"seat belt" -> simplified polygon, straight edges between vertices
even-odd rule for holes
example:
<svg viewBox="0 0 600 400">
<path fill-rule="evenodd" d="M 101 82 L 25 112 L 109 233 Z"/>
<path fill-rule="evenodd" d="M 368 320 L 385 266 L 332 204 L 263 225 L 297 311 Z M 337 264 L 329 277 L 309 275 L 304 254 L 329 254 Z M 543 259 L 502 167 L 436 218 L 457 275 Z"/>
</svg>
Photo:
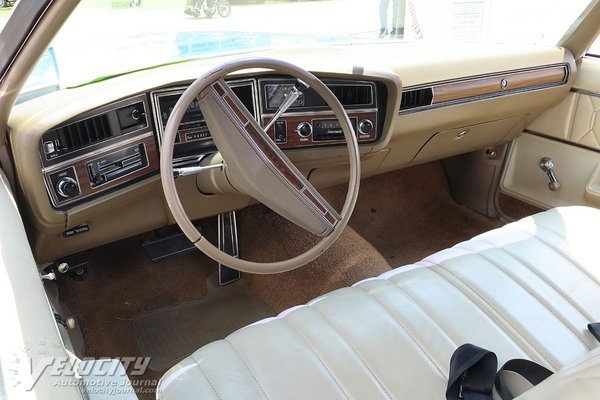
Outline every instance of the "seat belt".
<svg viewBox="0 0 600 400">
<path fill-rule="evenodd" d="M 450 361 L 450 368 L 448 384 L 446 395 L 446 400 L 493 400 L 493 391 L 494 385 L 499 396 L 504 400 L 513 400 L 514 396 L 504 378 L 504 372 L 512 372 L 518 374 L 535 386 L 550 376 L 553 372 L 532 361 L 521 359 L 508 360 L 497 373 L 497 357 L 495 353 L 471 344 L 463 344 L 453 354 Z"/>
<path fill-rule="evenodd" d="M 515 397 L 504 380 L 504 371 L 516 373 L 521 376 L 534 386 L 538 384 L 553 374 L 553 372 L 542 366 L 534 362 L 523 359 L 513 359 L 506 362 L 496 375 L 495 384 L 496 390 L 499 396 L 504 400 L 511 400 Z"/>
<path fill-rule="evenodd" d="M 597 340 L 600 342 L 600 323 L 596 322 L 597 323 L 592 323 L 588 324 L 588 329 L 590 332 L 595 338 Z"/>
<path fill-rule="evenodd" d="M 471 344 L 462 344 L 453 354 L 451 358 L 448 385 L 446 392 L 446 400 L 493 400 L 492 391 L 494 384 L 494 379 L 497 368 L 497 356 L 492 352 Z"/>
<path fill-rule="evenodd" d="M 462 344 L 453 354 L 450 361 L 450 370 L 446 396 L 446 400 L 493 400 L 492 390 L 495 385 L 496 391 L 502 400 L 513 400 L 514 396 L 504 378 L 504 372 L 511 372 L 519 375 L 535 386 L 552 375 L 552 371 L 534 362 L 523 359 L 508 360 L 496 374 L 497 356 L 490 351 L 471 344 Z M 600 343 L 600 322 L 587 324 L 588 330 Z"/>
</svg>

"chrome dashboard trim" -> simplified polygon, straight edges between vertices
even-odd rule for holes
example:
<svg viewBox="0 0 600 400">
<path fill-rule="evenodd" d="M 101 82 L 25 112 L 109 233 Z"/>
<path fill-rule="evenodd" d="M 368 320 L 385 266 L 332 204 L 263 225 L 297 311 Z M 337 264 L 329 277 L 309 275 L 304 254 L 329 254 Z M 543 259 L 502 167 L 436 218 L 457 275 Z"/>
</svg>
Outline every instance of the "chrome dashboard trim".
<svg viewBox="0 0 600 400">
<path fill-rule="evenodd" d="M 174 95 L 181 95 L 190 86 L 179 86 L 155 90 L 150 92 L 151 104 L 153 111 L 153 118 L 156 129 L 159 152 L 162 145 L 162 138 L 164 134 L 164 127 L 161 120 L 160 107 L 159 101 L 161 96 Z M 258 119 L 260 112 L 258 108 L 256 82 L 255 78 L 244 79 L 240 79 L 227 81 L 228 86 L 232 88 L 250 85 L 252 92 L 252 101 L 255 111 L 254 119 L 258 121 L 260 120 Z M 196 142 L 204 142 L 213 141 L 210 137 L 193 141 Z M 178 162 L 188 157 L 174 159 L 174 162 Z M 191 156 L 192 158 L 197 156 Z"/>
<path fill-rule="evenodd" d="M 61 161 L 56 164 L 53 162 L 71 154 L 84 152 L 86 149 L 98 146 L 104 143 L 109 142 L 124 136 L 127 136 L 142 132 L 146 130 L 153 130 L 149 122 L 149 118 L 147 106 L 147 100 L 146 95 L 142 93 L 97 108 L 95 114 L 83 114 L 84 116 L 77 119 L 68 120 L 54 127 L 45 131 L 40 137 L 41 148 L 40 149 L 40 156 L 43 168 L 49 168 L 49 166 L 44 167 L 44 163 L 51 163 L 52 166 L 61 164 L 64 161 Z M 47 159 L 43 150 L 43 135 L 53 130 L 59 129 L 69 125 L 73 124 L 116 111 L 124 106 L 134 104 L 138 98 L 143 105 L 146 118 L 145 126 L 136 129 L 119 136 L 111 136 L 111 137 L 62 155 L 60 155 L 52 159 Z M 69 158 L 68 162 L 83 155 L 81 154 L 73 158 Z M 89 153 L 84 153 L 84 155 L 91 154 Z"/>
<path fill-rule="evenodd" d="M 150 163 L 147 150 L 145 143 L 139 143 L 142 145 L 146 159 L 148 163 L 149 164 L 145 166 L 136 170 L 133 170 L 130 172 L 117 178 L 117 179 L 121 179 L 137 172 L 141 170 L 143 170 L 150 167 Z M 112 182 L 113 181 L 109 182 L 106 182 L 93 186 L 89 185 L 92 190 L 104 190 L 103 186 L 108 184 Z M 96 160 L 93 160 L 86 163 L 86 170 L 89 163 L 90 163 Z M 112 152 L 107 154 L 106 155 L 114 154 L 116 152 Z"/>
<path fill-rule="evenodd" d="M 339 83 L 337 82 L 338 78 L 319 78 L 325 85 L 348 86 L 366 86 L 372 88 L 372 103 L 367 105 L 356 105 L 351 107 L 356 107 L 356 110 L 350 109 L 353 111 L 362 111 L 367 109 L 377 109 L 378 107 L 377 101 L 378 97 L 377 86 L 374 81 L 362 80 L 355 80 L 339 79 Z M 264 89 L 266 84 L 276 82 L 289 83 L 295 79 L 294 77 L 286 78 L 279 77 L 273 78 L 264 77 L 262 78 L 257 78 L 257 83 L 259 92 L 263 87 Z M 262 116 L 271 116 L 275 113 L 267 111 L 267 106 L 263 102 L 267 97 L 266 92 L 264 93 L 259 93 L 260 109 Z M 304 115 L 308 114 L 309 112 L 296 111 L 292 111 L 283 115 L 293 115 L 297 113 Z M 330 108 L 327 106 L 321 106 L 324 108 Z M 321 111 L 310 111 L 316 113 Z M 328 110 L 322 110 L 325 112 Z"/>
<path fill-rule="evenodd" d="M 117 142 L 105 147 L 98 149 L 92 151 L 67 160 L 61 161 L 60 163 L 47 167 L 43 167 L 42 170 L 43 173 L 51 173 L 57 170 L 70 166 L 75 163 L 79 162 L 89 157 L 101 154 L 114 149 L 121 146 L 126 145 L 145 138 L 153 136 L 153 131 L 146 131 L 148 132 L 141 133 L 136 136 Z"/>
<path fill-rule="evenodd" d="M 286 116 L 293 117 L 297 117 L 304 116 L 308 117 L 319 116 L 327 116 L 333 115 L 332 111 L 323 110 L 325 111 L 298 112 L 287 112 L 281 115 L 284 117 Z M 347 112 L 358 113 L 367 113 L 378 112 L 378 108 L 371 108 L 367 109 L 357 109 L 347 110 Z M 271 118 L 274 114 L 266 113 L 261 115 L 263 118 L 267 117 Z"/>
</svg>

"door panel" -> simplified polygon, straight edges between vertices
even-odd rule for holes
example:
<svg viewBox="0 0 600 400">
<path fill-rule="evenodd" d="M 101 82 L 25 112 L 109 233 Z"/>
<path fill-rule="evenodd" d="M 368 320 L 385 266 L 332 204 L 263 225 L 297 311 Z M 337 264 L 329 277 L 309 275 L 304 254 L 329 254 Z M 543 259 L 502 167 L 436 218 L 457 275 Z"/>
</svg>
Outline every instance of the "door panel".
<svg viewBox="0 0 600 400">
<path fill-rule="evenodd" d="M 580 68 L 573 88 L 566 98 L 556 106 L 543 113 L 527 127 L 525 133 L 516 139 L 511 146 L 501 181 L 500 190 L 511 196 L 543 208 L 572 205 L 586 205 L 600 208 L 600 59 L 585 58 Z M 549 177 L 540 167 L 540 160 L 544 157 L 550 157 L 554 162 L 554 172 L 561 186 L 556 192 L 548 189 Z"/>
<path fill-rule="evenodd" d="M 501 182 L 501 191 L 509 195 L 544 209 L 560 206 L 581 205 L 600 207 L 600 178 L 599 174 L 600 158 L 600 152 L 571 145 L 547 138 L 525 133 L 517 138 L 512 144 Z M 555 162 L 554 172 L 561 186 L 557 191 L 551 191 L 548 185 L 550 181 L 547 175 L 539 166 L 540 160 L 544 157 L 549 157 Z"/>
</svg>

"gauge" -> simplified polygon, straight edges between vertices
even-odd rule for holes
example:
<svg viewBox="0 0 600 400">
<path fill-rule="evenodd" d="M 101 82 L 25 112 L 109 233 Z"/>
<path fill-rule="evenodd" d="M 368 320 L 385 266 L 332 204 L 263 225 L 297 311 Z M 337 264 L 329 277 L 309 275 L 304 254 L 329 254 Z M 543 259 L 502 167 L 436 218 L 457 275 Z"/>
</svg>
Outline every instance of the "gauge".
<svg viewBox="0 0 600 400">
<path fill-rule="evenodd" d="M 293 84 L 266 84 L 265 88 L 267 103 L 266 101 L 267 109 L 275 110 L 279 108 L 287 95 L 291 91 L 294 86 Z M 302 93 L 295 102 L 290 107 L 299 107 L 304 105 L 304 96 Z"/>
</svg>

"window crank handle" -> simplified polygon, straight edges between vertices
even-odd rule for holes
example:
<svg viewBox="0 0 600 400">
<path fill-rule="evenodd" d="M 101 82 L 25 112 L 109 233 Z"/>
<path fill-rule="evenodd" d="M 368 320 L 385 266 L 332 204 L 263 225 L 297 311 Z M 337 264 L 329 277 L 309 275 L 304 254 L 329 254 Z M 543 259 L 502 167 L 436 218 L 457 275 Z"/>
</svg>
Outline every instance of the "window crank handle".
<svg viewBox="0 0 600 400">
<path fill-rule="evenodd" d="M 543 157 L 540 161 L 539 165 L 542 170 L 546 173 L 550 181 L 548 185 L 549 190 L 556 191 L 560 188 L 560 184 L 555 174 L 553 169 L 554 167 L 554 163 L 552 159 L 548 157 Z"/>
</svg>

